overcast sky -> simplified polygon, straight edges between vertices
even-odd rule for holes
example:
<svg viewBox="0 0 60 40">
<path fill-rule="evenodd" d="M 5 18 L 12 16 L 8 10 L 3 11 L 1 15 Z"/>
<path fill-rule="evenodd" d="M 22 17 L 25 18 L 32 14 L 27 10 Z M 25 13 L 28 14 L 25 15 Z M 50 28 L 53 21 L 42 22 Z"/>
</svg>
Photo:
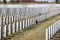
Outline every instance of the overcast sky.
<svg viewBox="0 0 60 40">
<path fill-rule="evenodd" d="M 56 0 L 35 0 L 38 1 L 45 1 L 54 2 Z M 9 0 L 8 0 L 6 1 L 11 1 Z M 1 1 L 2 1 L 4 0 L 0 0 Z"/>
</svg>

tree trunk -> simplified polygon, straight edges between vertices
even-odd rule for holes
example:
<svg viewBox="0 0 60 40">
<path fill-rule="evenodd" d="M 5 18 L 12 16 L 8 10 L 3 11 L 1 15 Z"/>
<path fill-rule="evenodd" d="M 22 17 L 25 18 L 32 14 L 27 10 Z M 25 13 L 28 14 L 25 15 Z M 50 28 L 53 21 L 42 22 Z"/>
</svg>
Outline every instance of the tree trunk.
<svg viewBox="0 0 60 40">
<path fill-rule="evenodd" d="M 56 0 L 56 2 L 57 4 L 59 0 Z"/>
<path fill-rule="evenodd" d="M 6 0 L 3 0 L 5 4 L 6 4 Z"/>
</svg>

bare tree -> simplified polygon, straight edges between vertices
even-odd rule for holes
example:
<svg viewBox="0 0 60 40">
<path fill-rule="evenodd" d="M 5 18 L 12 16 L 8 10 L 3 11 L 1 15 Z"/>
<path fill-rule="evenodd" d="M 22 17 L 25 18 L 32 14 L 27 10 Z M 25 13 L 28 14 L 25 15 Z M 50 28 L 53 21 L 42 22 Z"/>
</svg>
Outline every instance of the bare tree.
<svg viewBox="0 0 60 40">
<path fill-rule="evenodd" d="M 56 2 L 57 4 L 59 0 L 55 0 Z"/>
<path fill-rule="evenodd" d="M 6 5 L 6 0 L 4 0 L 3 1 Z"/>
<path fill-rule="evenodd" d="M 14 4 L 14 0 L 10 0 L 12 1 L 10 2 Z"/>
</svg>

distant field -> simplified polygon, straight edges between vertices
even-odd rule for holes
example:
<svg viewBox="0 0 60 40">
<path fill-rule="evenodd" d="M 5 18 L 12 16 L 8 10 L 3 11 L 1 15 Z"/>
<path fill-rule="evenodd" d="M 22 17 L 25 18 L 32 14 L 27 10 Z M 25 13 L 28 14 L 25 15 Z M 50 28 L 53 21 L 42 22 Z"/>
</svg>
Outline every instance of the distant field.
<svg viewBox="0 0 60 40">
<path fill-rule="evenodd" d="M 25 3 L 27 2 L 24 3 L 20 2 L 19 3 L 15 2 L 13 3 L 6 3 L 6 4 L 57 4 L 55 2 L 45 3 L 39 3 L 29 2 Z M 5 4 L 5 3 L 2 3 L 0 1 L 0 4 Z"/>
</svg>

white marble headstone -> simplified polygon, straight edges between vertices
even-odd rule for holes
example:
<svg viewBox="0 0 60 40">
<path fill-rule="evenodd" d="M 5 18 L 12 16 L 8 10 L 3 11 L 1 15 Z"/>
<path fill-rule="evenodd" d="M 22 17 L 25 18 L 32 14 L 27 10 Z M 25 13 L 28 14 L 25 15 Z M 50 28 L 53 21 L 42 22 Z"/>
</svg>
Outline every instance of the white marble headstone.
<svg viewBox="0 0 60 40">
<path fill-rule="evenodd" d="M 11 35 L 11 24 L 9 24 L 8 29 L 8 35 Z"/>
<path fill-rule="evenodd" d="M 16 30 L 18 33 L 18 22 L 16 22 Z"/>
<path fill-rule="evenodd" d="M 20 21 L 20 30 L 22 30 L 22 21 Z"/>
<path fill-rule="evenodd" d="M 48 33 L 48 27 L 46 30 L 46 40 L 50 39 L 49 38 Z"/>
<path fill-rule="evenodd" d="M 0 16 L 0 26 L 2 22 L 1 23 L 2 20 Z"/>
<path fill-rule="evenodd" d="M 24 24 L 25 20 L 23 20 L 23 30 L 25 28 Z"/>
<path fill-rule="evenodd" d="M 15 33 L 15 23 L 12 24 L 12 29 L 13 31 L 11 32 Z"/>
<path fill-rule="evenodd" d="M 6 24 L 3 28 L 3 37 L 6 37 Z"/>
<path fill-rule="evenodd" d="M 0 40 L 1 38 L 1 25 L 0 27 Z"/>
</svg>

